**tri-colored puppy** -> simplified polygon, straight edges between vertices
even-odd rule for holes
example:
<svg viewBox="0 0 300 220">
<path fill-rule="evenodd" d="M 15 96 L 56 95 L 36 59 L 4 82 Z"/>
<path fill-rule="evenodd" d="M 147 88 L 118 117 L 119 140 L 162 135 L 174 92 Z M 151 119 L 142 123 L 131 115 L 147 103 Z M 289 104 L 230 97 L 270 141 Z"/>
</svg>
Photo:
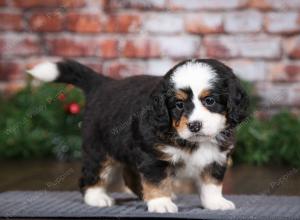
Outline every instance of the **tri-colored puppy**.
<svg viewBox="0 0 300 220">
<path fill-rule="evenodd" d="M 68 83 L 73 84 L 83 90 L 86 96 L 86 104 L 82 127 L 83 137 L 83 159 L 82 176 L 80 180 L 80 186 L 86 204 L 101 207 L 114 205 L 114 201 L 107 193 L 106 189 L 109 184 L 115 166 L 122 165 L 125 184 L 143 200 L 147 202 L 149 212 L 178 212 L 178 207 L 172 202 L 171 195 L 172 191 L 171 186 L 173 176 L 186 176 L 194 178 L 198 186 L 201 203 L 204 208 L 215 210 L 235 209 L 235 205 L 222 196 L 222 183 L 227 164 L 228 157 L 233 149 L 233 129 L 247 117 L 248 97 L 230 68 L 216 60 L 208 59 L 196 59 L 183 61 L 171 69 L 163 77 L 149 76 L 135 76 L 120 80 L 115 80 L 96 73 L 92 69 L 70 60 L 54 63 L 41 63 L 28 72 L 42 81 Z"/>
</svg>

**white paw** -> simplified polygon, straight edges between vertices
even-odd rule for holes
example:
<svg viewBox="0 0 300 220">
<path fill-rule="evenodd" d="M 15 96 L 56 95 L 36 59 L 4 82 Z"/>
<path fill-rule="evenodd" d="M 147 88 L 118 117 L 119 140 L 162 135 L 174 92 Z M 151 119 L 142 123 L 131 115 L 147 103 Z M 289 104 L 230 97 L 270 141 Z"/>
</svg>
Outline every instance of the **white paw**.
<svg viewBox="0 0 300 220">
<path fill-rule="evenodd" d="M 148 201 L 147 203 L 148 209 L 149 212 L 164 213 L 176 213 L 178 212 L 178 208 L 177 207 L 171 200 L 171 198 L 167 197 L 159 197 L 161 198 L 156 198 Z"/>
<path fill-rule="evenodd" d="M 99 207 L 108 207 L 114 205 L 114 200 L 110 197 L 107 194 L 102 188 L 98 188 L 94 187 L 96 188 L 91 188 L 87 189 L 84 195 L 84 201 L 87 205 Z"/>
<path fill-rule="evenodd" d="M 202 199 L 202 204 L 204 208 L 212 210 L 228 210 L 235 209 L 235 207 L 234 203 L 228 200 L 223 197 L 217 197 L 213 198 L 210 198 Z"/>
</svg>

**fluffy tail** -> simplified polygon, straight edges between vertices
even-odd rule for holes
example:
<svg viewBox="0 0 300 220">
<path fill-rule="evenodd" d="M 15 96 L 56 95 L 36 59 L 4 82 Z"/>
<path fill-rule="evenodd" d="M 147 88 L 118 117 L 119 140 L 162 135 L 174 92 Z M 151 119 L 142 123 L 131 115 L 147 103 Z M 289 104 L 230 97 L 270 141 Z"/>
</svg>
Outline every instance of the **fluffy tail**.
<svg viewBox="0 0 300 220">
<path fill-rule="evenodd" d="M 47 82 L 58 82 L 72 84 L 80 88 L 87 93 L 97 84 L 107 77 L 105 77 L 100 75 L 88 67 L 81 64 L 75 61 L 71 60 L 66 60 L 59 62 L 55 63 L 49 62 L 45 62 L 37 65 L 31 69 L 26 72 L 31 75 L 40 80 Z"/>
</svg>

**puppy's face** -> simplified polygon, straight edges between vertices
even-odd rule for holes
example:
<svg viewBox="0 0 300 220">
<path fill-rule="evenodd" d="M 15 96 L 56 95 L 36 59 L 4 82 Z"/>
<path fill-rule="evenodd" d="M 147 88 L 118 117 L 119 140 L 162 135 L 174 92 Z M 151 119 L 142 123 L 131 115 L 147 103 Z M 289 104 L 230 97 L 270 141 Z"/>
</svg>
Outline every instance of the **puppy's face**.
<svg viewBox="0 0 300 220">
<path fill-rule="evenodd" d="M 215 60 L 193 60 L 184 62 L 179 64 L 169 71 L 165 77 L 169 84 L 169 89 L 166 101 L 170 119 L 172 126 L 180 138 L 192 141 L 196 141 L 206 137 L 215 137 L 221 131 L 227 127 L 234 127 L 246 117 L 246 112 L 248 104 L 248 99 L 238 80 L 235 76 L 230 68 Z"/>
</svg>

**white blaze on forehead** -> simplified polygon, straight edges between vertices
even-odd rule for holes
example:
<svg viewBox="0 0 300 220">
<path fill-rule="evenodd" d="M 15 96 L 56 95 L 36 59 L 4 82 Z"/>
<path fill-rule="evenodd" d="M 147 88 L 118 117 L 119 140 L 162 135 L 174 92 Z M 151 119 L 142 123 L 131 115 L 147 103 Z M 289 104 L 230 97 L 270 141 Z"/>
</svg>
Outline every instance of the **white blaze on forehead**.
<svg viewBox="0 0 300 220">
<path fill-rule="evenodd" d="M 173 83 L 175 84 L 175 88 L 177 89 L 181 89 L 185 88 L 190 87 L 193 93 L 194 97 L 198 97 L 199 94 L 205 89 L 206 89 L 210 88 L 212 83 L 216 77 L 216 73 L 214 71 L 208 64 L 204 63 L 195 62 L 191 61 L 177 68 L 174 72 L 172 78 Z"/>
</svg>

